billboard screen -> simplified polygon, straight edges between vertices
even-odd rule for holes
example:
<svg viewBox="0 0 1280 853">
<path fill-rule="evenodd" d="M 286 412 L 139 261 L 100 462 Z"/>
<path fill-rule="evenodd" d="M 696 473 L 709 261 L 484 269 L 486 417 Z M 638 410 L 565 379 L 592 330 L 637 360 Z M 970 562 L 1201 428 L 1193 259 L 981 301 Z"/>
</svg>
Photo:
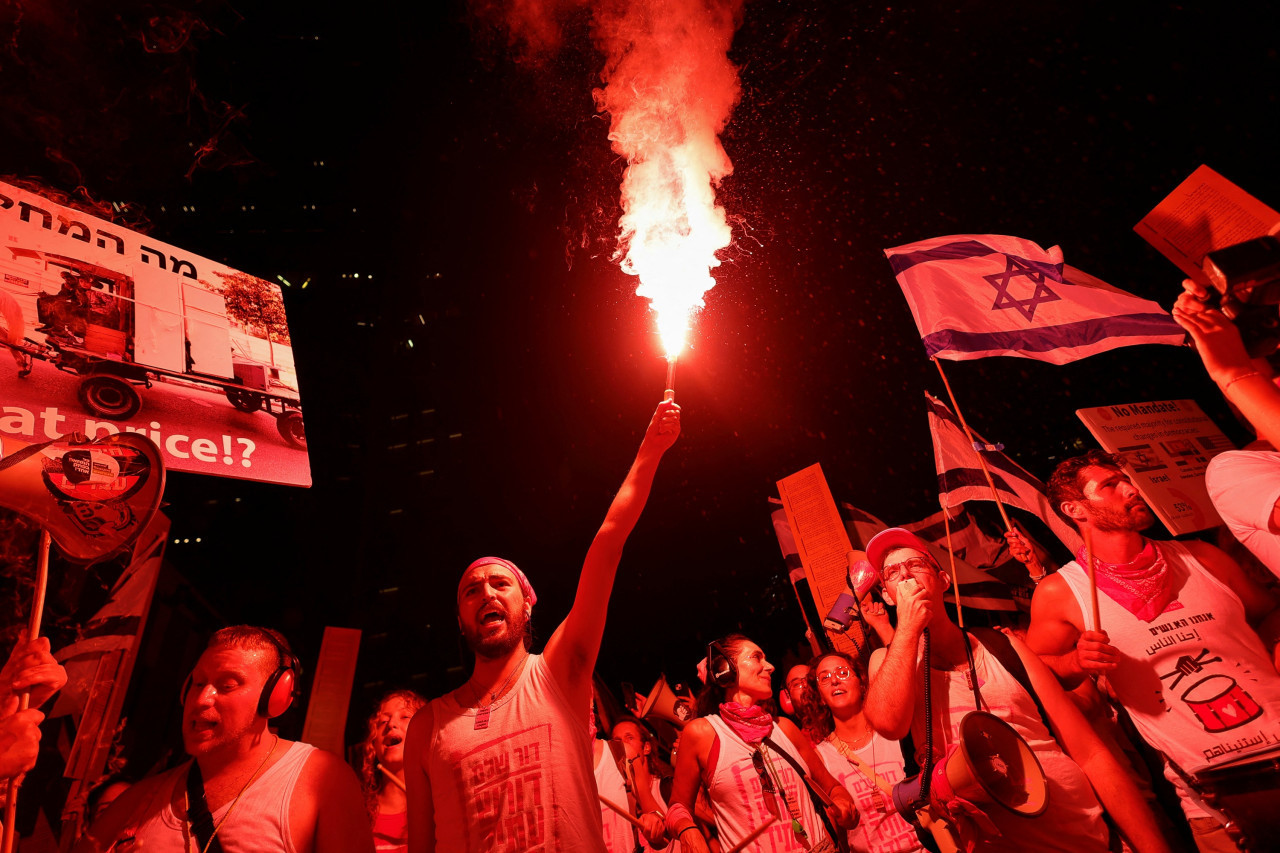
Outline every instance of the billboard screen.
<svg viewBox="0 0 1280 853">
<path fill-rule="evenodd" d="M 161 448 L 168 470 L 304 486 L 311 484 L 298 383 L 281 291 L 279 286 L 0 181 L 0 342 L 9 353 L 0 352 L 0 433 L 36 443 L 78 432 L 93 437 L 123 431 L 143 432 Z"/>
</svg>

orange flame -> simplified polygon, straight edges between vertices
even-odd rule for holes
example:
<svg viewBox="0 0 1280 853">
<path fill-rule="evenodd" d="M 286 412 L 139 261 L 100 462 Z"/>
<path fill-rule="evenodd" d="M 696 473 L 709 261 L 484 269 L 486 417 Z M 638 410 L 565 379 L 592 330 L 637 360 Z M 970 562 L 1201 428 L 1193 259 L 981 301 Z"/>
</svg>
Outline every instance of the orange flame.
<svg viewBox="0 0 1280 853">
<path fill-rule="evenodd" d="M 605 87 L 595 92 L 597 107 L 611 115 L 610 139 L 614 150 L 629 162 L 622 182 L 619 251 L 623 271 L 641 278 L 636 294 L 649 299 L 668 360 L 679 356 L 693 314 L 704 306 L 703 296 L 716 282 L 709 272 L 721 263 L 715 254 L 730 244 L 732 236 L 724 208 L 716 202 L 715 190 L 733 167 L 718 138 L 740 93 L 736 69 L 726 54 L 740 18 L 741 0 L 633 0 L 596 9 L 596 39 L 608 58 L 602 76 Z"/>
</svg>

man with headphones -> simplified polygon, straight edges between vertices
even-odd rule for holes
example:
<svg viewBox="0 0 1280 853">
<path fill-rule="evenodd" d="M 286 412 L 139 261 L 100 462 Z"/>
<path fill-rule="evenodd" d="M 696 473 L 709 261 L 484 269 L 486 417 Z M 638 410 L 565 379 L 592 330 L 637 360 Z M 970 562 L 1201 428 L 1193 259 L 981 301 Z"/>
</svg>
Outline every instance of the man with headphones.
<svg viewBox="0 0 1280 853">
<path fill-rule="evenodd" d="M 585 557 L 573 605 L 540 654 L 530 653 L 529 619 L 537 598 L 527 577 L 513 562 L 492 557 L 478 559 L 463 572 L 456 599 L 459 626 L 476 659 L 469 681 L 421 709 L 410 724 L 405 751 L 410 853 L 515 853 L 532 849 L 599 853 L 604 846 L 587 724 L 591 709 L 592 674 L 601 643 L 610 595 L 625 543 L 645 507 L 660 460 L 679 435 L 679 406 L 666 400 L 657 406 L 633 463 Z"/>
<path fill-rule="evenodd" d="M 74 848 L 77 853 L 190 851 L 220 853 L 224 850 L 252 850 L 256 853 L 372 853 L 374 848 L 356 775 L 339 757 L 302 743 L 283 740 L 269 730 L 269 720 L 284 713 L 293 702 L 300 666 L 284 638 L 270 629 L 236 625 L 216 631 L 181 690 L 183 742 L 192 761 L 141 782 L 122 794 Z"/>
</svg>

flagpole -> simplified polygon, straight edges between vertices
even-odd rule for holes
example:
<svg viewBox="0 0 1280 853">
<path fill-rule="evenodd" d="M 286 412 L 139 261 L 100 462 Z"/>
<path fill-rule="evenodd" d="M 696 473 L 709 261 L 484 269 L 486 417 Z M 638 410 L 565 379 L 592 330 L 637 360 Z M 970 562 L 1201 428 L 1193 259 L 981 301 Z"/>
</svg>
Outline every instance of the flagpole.
<svg viewBox="0 0 1280 853">
<path fill-rule="evenodd" d="M 1086 569 L 1089 582 L 1091 597 L 1092 623 L 1092 630 L 1101 631 L 1100 622 L 1098 593 L 1096 580 L 1095 563 L 1093 552 L 1091 530 L 1086 527 L 1081 530 L 1084 540 L 1087 565 Z"/>
<path fill-rule="evenodd" d="M 789 577 L 789 582 L 792 587 L 795 596 L 801 613 L 802 619 L 806 627 L 805 635 L 809 642 L 814 656 L 821 654 L 823 650 L 822 646 L 808 619 L 808 615 L 805 609 L 804 602 L 795 580 L 793 577 Z M 814 602 L 817 607 L 817 602 L 815 597 Z M 808 579 L 807 572 L 806 579 Z"/>
<path fill-rule="evenodd" d="M 794 581 L 790 582 L 797 600 L 806 629 L 805 634 L 810 643 L 811 649 L 814 657 L 822 653 L 822 648 L 809 620 L 804 607 L 804 603 L 797 586 Z"/>
<path fill-rule="evenodd" d="M 996 488 L 985 459 L 976 447 L 976 443 L 953 393 L 950 385 L 939 359 L 931 357 L 937 368 L 945 387 L 953 409 L 969 443 L 974 447 L 974 451 L 978 458 L 982 472 L 991 490 L 993 498 L 997 506 L 1007 532 L 1013 532 L 1014 529 Z"/>
<path fill-rule="evenodd" d="M 950 559 L 951 579 L 956 606 L 958 627 L 963 631 L 964 625 L 961 597 L 955 563 L 954 551 L 952 547 L 952 543 L 948 507 L 943 505 L 944 526 L 946 538 L 947 551 Z"/>
<path fill-rule="evenodd" d="M 51 537 L 47 529 L 42 529 L 39 543 L 37 569 L 33 599 L 26 642 L 31 642 L 39 636 L 47 589 L 49 552 L 51 545 Z M 5 853 L 12 853 L 14 846 L 17 802 L 22 776 L 15 776 L 8 781 L 7 800 L 4 811 L 3 837 L 0 841 L 0 849 Z M 19 711 L 26 711 L 30 706 L 30 690 L 23 692 L 20 698 Z"/>
</svg>

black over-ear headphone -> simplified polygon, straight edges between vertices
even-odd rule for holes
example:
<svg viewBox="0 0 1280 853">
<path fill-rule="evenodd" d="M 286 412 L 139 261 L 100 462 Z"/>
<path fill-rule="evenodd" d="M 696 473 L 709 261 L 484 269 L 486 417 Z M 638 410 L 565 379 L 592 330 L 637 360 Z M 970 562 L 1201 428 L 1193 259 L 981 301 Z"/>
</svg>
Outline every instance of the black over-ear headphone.
<svg viewBox="0 0 1280 853">
<path fill-rule="evenodd" d="M 264 629 L 255 629 L 258 635 L 269 641 L 277 651 L 278 665 L 266 681 L 259 697 L 256 710 L 258 715 L 269 718 L 275 718 L 285 713 L 291 705 L 296 694 L 297 681 L 302 671 L 300 660 L 271 632 Z M 192 674 L 188 674 L 184 682 L 180 696 L 180 703 L 184 706 L 192 685 Z"/>
<path fill-rule="evenodd" d="M 729 687 L 737 681 L 737 671 L 735 666 L 727 653 L 718 642 L 712 641 L 708 646 L 707 660 L 708 664 L 707 668 L 708 676 L 718 687 Z"/>
</svg>

